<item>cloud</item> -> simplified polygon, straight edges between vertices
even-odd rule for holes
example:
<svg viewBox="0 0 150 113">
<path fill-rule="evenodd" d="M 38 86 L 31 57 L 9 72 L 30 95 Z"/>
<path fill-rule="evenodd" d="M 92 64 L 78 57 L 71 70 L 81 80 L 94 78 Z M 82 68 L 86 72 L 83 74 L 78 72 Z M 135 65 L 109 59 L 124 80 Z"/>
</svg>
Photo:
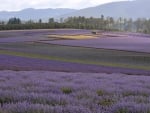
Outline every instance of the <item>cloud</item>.
<svg viewBox="0 0 150 113">
<path fill-rule="evenodd" d="M 123 1 L 121 0 L 12 0 L 14 1 L 10 0 L 0 0 L 1 1 L 0 6 L 0 10 L 19 10 L 27 8 L 69 8 L 78 9 L 94 6 L 105 3 L 109 2 L 118 1 Z"/>
</svg>

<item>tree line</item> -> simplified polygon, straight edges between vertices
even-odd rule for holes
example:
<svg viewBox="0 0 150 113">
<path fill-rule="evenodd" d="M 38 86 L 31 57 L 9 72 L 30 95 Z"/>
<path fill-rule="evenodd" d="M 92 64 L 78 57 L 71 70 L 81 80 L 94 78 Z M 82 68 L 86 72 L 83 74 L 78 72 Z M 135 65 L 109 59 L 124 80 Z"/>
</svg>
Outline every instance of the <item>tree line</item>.
<svg viewBox="0 0 150 113">
<path fill-rule="evenodd" d="M 135 20 L 131 19 L 123 18 L 121 17 L 117 19 L 115 19 L 112 17 L 104 17 L 104 15 L 101 15 L 100 18 L 92 18 L 94 17 L 87 18 L 83 16 L 75 17 L 70 17 L 66 19 L 62 19 L 61 17 L 60 21 L 57 21 L 53 19 L 55 18 L 51 18 L 47 21 L 49 22 L 43 22 L 40 18 L 38 22 L 32 21 L 34 20 L 22 21 L 21 19 L 14 17 L 15 18 L 10 18 L 7 22 L 1 21 L 0 22 L 0 30 L 10 30 L 27 29 L 53 29 L 66 28 L 83 29 L 94 29 L 110 31 L 114 30 L 117 31 L 124 31 L 135 32 L 150 33 L 150 19 L 143 18 L 139 18 Z"/>
</svg>

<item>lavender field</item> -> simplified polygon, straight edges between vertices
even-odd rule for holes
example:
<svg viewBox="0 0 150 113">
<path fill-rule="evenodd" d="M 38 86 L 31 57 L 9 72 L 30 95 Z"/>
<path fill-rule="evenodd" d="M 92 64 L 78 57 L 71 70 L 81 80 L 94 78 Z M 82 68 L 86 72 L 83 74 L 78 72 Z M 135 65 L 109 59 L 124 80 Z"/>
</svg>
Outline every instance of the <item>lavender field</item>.
<svg viewBox="0 0 150 113">
<path fill-rule="evenodd" d="M 98 48 L 111 49 L 120 50 L 131 51 L 142 52 L 146 52 L 150 53 L 150 35 L 146 34 L 136 33 L 132 33 L 124 32 L 126 33 L 120 32 L 108 32 L 98 31 L 100 32 L 96 35 L 92 34 L 90 30 L 86 30 L 66 29 L 56 29 L 48 30 L 50 29 L 47 29 L 43 30 L 31 30 L 5 31 L 0 31 L 0 43 L 14 43 L 19 42 L 17 43 L 24 42 L 34 42 L 50 44 L 64 45 L 71 46 L 78 46 L 83 47 Z M 72 37 L 74 36 L 78 39 L 82 36 L 82 40 L 76 40 L 71 40 L 74 39 L 70 37 Z M 94 38 L 87 38 L 86 40 L 87 35 Z M 85 40 L 84 38 L 85 36 Z"/>
<path fill-rule="evenodd" d="M 114 73 L 115 74 L 93 73 L 68 73 L 60 72 L 38 71 L 0 71 L 0 113 L 149 113 L 150 111 L 150 83 L 149 85 L 150 77 L 148 76 L 138 76 L 136 75 L 128 76 L 124 74 Z"/>
<path fill-rule="evenodd" d="M 149 35 L 142 34 L 138 33 L 108 32 L 99 31 L 96 35 L 92 34 L 90 30 L 61 29 L 53 29 L 49 30 L 48 29 L 44 30 L 29 30 L 7 31 L 0 31 L 0 57 L 4 58 L 5 54 L 9 56 L 9 60 L 6 56 L 5 60 L 0 59 L 0 70 L 8 69 L 19 70 L 25 69 L 23 70 L 35 70 L 41 68 L 41 70 L 45 69 L 50 70 L 59 70 L 73 72 L 71 71 L 82 72 L 89 72 L 90 69 L 93 72 L 102 72 L 111 73 L 118 72 L 132 74 L 143 74 L 150 75 L 150 40 Z M 31 62 L 35 60 L 35 59 L 39 60 L 35 63 Z M 77 68 L 81 66 L 83 68 Z M 62 64 L 65 65 L 63 68 Z M 21 56 L 22 61 L 20 61 Z M 69 64 L 71 66 L 66 66 Z M 43 66 L 39 65 L 42 64 Z M 20 62 L 14 62 L 18 61 Z"/>
<path fill-rule="evenodd" d="M 107 72 L 115 72 L 111 70 L 117 70 L 117 69 L 121 70 L 120 72 L 125 73 L 122 70 L 127 70 L 127 69 L 135 71 L 135 69 L 137 73 L 129 73 L 132 74 L 140 74 L 144 71 L 149 74 L 150 68 L 150 35 L 140 34 L 140 33 L 106 32 L 100 31 L 96 34 L 92 34 L 90 30 L 86 30 L 64 29 L 54 29 L 50 30 L 46 29 L 44 30 L 36 30 L 0 31 L 0 56 L 4 55 L 8 55 L 14 57 L 24 57 L 25 60 L 21 60 L 27 65 L 22 65 L 21 67 L 26 67 L 28 71 L 29 66 L 25 62 L 27 58 L 43 60 L 58 61 L 61 66 L 61 62 L 70 63 L 76 63 L 79 65 L 93 65 L 106 68 Z M 8 61 L 7 65 L 3 66 L 5 63 L 0 64 L 1 69 L 11 69 L 14 67 L 20 67 L 16 61 L 15 64 L 9 57 Z M 52 66 L 53 62 L 48 70 L 57 70 L 57 66 Z M 48 63 L 44 65 L 51 65 Z M 35 66 L 32 67 L 36 70 Z M 33 61 L 31 64 L 35 64 Z M 115 69 L 109 69 L 114 67 Z M 63 67 L 68 67 L 67 65 Z M 41 61 L 40 60 L 39 65 Z M 40 66 L 43 67 L 45 66 Z M 80 73 L 80 68 L 79 71 Z"/>
<path fill-rule="evenodd" d="M 94 35 L 90 30 L 86 30 L 62 29 L 58 30 L 54 29 L 50 30 L 46 30 L 16 31 L 1 31 L 0 34 L 0 113 L 150 113 L 150 83 L 149 85 L 150 77 L 150 35 L 135 33 L 111 32 L 105 32 L 101 31 Z"/>
<path fill-rule="evenodd" d="M 73 70 L 77 72 L 89 72 L 90 69 L 93 72 L 101 72 L 112 73 L 117 72 L 133 74 L 145 74 L 150 75 L 150 54 L 148 53 L 142 53 L 123 51 L 112 50 L 100 49 L 91 48 L 77 47 L 73 47 L 57 45 L 46 44 L 36 43 L 7 43 L 5 44 L 1 44 L 0 47 L 1 48 L 0 52 L 1 60 L 0 69 L 7 69 L 22 70 L 22 68 L 26 70 L 44 69 L 51 70 L 73 71 Z"/>
</svg>

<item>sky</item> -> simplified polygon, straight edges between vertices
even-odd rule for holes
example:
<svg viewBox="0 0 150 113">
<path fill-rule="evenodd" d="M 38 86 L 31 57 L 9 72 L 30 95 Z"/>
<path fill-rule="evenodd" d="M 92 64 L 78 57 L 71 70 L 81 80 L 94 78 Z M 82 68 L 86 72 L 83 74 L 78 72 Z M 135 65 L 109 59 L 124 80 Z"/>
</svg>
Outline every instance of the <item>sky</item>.
<svg viewBox="0 0 150 113">
<path fill-rule="evenodd" d="M 0 11 L 16 11 L 21 10 L 27 8 L 43 9 L 44 8 L 65 8 L 80 9 L 88 7 L 90 7 L 106 3 L 118 1 L 125 1 L 123 0 L 0 0 Z"/>
</svg>

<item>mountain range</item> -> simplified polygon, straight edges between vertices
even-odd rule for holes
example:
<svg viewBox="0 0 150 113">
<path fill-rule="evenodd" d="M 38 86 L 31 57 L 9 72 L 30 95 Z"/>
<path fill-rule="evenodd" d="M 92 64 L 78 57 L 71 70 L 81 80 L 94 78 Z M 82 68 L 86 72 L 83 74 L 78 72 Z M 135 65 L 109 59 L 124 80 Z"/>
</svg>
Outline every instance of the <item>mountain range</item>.
<svg viewBox="0 0 150 113">
<path fill-rule="evenodd" d="M 11 11 L 13 12 L 4 11 L 0 12 L 0 20 L 8 20 L 9 18 L 16 17 L 21 19 L 22 20 L 28 20 L 32 19 L 30 20 L 34 20 L 36 21 L 40 19 L 44 20 L 48 20 L 50 18 L 55 18 L 60 16 L 63 15 L 75 12 L 77 10 L 73 9 L 63 8 L 54 9 L 48 8 L 50 9 L 39 9 L 27 8 L 29 9 L 25 9 L 20 11 Z"/>
<path fill-rule="evenodd" d="M 134 18 L 132 19 L 141 18 L 150 18 L 150 12 L 149 14 L 150 8 L 150 0 L 136 0 L 132 1 L 128 1 L 114 2 L 101 5 L 94 7 L 92 7 L 84 9 L 79 10 L 73 13 L 68 14 L 61 16 L 65 18 L 67 17 L 76 16 L 95 17 L 100 17 L 101 15 L 108 16 L 116 18 L 122 17 L 129 18 Z"/>
<path fill-rule="evenodd" d="M 108 16 L 116 18 L 122 17 L 129 18 L 134 18 L 132 19 L 141 18 L 150 18 L 150 12 L 149 14 L 150 8 L 150 0 L 136 0 L 132 1 L 125 1 L 115 2 L 99 5 L 95 7 L 91 7 L 83 9 L 78 10 L 72 9 L 63 8 L 55 9 L 32 9 L 32 8 L 14 12 L 5 12 L 7 11 L 0 12 L 0 20 L 7 20 L 12 17 L 18 17 L 22 19 L 23 20 L 30 20 L 28 19 L 36 20 L 41 19 L 48 20 L 48 18 L 52 18 L 51 17 L 59 19 L 60 18 L 65 18 L 73 16 L 77 16 L 94 17 L 99 17 L 103 14 L 105 17 Z"/>
</svg>

